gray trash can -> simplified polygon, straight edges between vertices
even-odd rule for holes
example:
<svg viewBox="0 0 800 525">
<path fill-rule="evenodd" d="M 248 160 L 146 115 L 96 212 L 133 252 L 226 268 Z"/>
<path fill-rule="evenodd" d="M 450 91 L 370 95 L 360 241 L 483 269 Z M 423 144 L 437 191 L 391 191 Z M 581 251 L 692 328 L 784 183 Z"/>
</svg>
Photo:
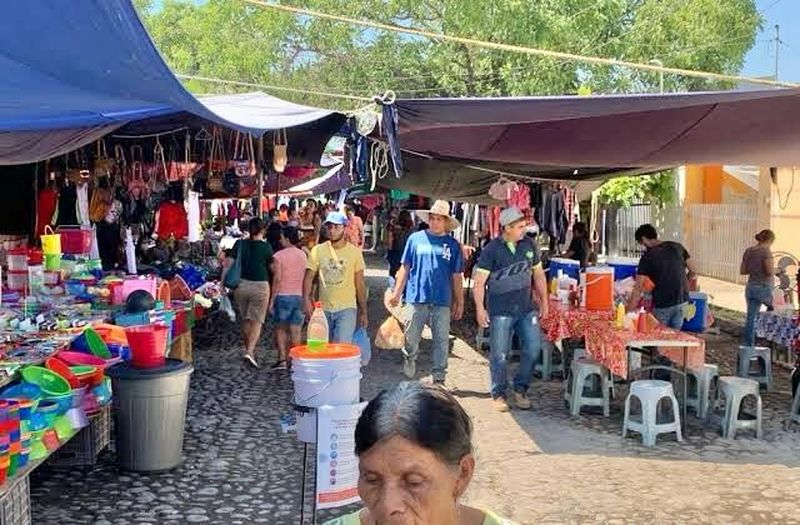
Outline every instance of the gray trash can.
<svg viewBox="0 0 800 525">
<path fill-rule="evenodd" d="M 113 401 L 115 417 L 115 438 L 118 463 L 122 469 L 141 472 L 157 472 L 173 469 L 181 463 L 185 420 L 190 378 L 193 368 L 191 364 L 175 359 L 168 359 L 164 366 L 151 369 L 136 368 L 127 363 L 121 363 L 107 369 L 107 375 L 112 378 Z"/>
</svg>

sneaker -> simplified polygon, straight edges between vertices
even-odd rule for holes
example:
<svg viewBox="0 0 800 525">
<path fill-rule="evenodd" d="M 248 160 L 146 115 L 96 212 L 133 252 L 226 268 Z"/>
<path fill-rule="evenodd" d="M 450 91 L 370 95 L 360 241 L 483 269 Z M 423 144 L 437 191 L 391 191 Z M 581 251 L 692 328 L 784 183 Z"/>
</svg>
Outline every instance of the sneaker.
<svg viewBox="0 0 800 525">
<path fill-rule="evenodd" d="M 403 363 L 403 372 L 406 378 L 410 379 L 414 379 L 416 372 L 416 366 L 415 361 L 410 359 L 406 358 Z"/>
<path fill-rule="evenodd" d="M 256 369 L 260 369 L 260 367 L 258 363 L 254 357 L 246 353 L 243 357 L 246 363 Z"/>
<path fill-rule="evenodd" d="M 493 398 L 493 402 L 495 410 L 502 413 L 506 413 L 510 411 L 510 408 L 505 398 L 499 397 L 494 399 Z"/>
<path fill-rule="evenodd" d="M 531 407 L 531 402 L 526 392 L 519 392 L 515 391 L 512 395 L 513 402 L 516 407 L 522 410 L 529 410 Z"/>
<path fill-rule="evenodd" d="M 288 370 L 288 366 L 286 361 L 285 360 L 281 360 L 277 362 L 269 369 L 272 371 L 281 371 Z"/>
</svg>

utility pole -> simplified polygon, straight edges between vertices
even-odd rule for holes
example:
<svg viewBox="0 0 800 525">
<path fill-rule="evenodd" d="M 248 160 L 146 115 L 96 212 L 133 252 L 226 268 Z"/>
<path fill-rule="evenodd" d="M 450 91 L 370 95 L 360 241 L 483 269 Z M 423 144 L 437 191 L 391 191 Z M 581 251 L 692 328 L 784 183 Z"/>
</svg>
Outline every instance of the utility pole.
<svg viewBox="0 0 800 525">
<path fill-rule="evenodd" d="M 779 73 L 779 50 L 782 43 L 780 39 L 780 27 L 777 23 L 774 27 L 775 34 L 774 38 L 775 46 L 775 55 L 774 74 L 774 78 L 777 82 Z"/>
</svg>

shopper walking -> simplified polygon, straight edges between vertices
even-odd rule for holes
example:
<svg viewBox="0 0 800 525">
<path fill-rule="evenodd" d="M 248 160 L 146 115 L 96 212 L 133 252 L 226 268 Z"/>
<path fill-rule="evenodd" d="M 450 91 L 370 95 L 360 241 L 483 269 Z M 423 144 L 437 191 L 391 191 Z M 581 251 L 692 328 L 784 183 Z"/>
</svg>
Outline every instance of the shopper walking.
<svg viewBox="0 0 800 525">
<path fill-rule="evenodd" d="M 386 257 L 389 265 L 389 275 L 393 280 L 396 276 L 397 272 L 402 264 L 402 256 L 408 237 L 413 233 L 413 220 L 408 210 L 402 210 L 396 219 L 389 225 L 387 242 L 386 243 L 387 253 Z"/>
<path fill-rule="evenodd" d="M 330 341 L 338 343 L 351 343 L 357 325 L 366 328 L 368 323 L 366 288 L 364 274 L 365 264 L 361 250 L 345 240 L 344 233 L 347 218 L 341 212 L 330 212 L 326 218 L 325 225 L 328 241 L 317 245 L 312 249 L 308 259 L 303 285 L 306 315 L 313 313 L 312 287 L 318 278 L 319 295 L 329 325 Z"/>
<path fill-rule="evenodd" d="M 361 250 L 363 250 L 365 239 L 363 220 L 356 214 L 352 206 L 347 206 L 346 209 L 347 224 L 345 228 L 345 237 L 347 241 Z"/>
<path fill-rule="evenodd" d="M 273 252 L 270 246 L 264 239 L 266 228 L 264 221 L 259 218 L 252 218 L 248 224 L 249 238 L 237 241 L 231 251 L 224 273 L 230 268 L 236 258 L 240 258 L 241 272 L 241 280 L 234 292 L 234 298 L 238 306 L 241 319 L 241 328 L 245 343 L 245 351 L 244 358 L 246 362 L 255 368 L 260 368 L 255 355 L 257 344 L 260 338 L 263 324 L 266 318 L 270 294 L 270 268 L 273 257 Z M 224 283 L 225 276 L 221 278 Z"/>
<path fill-rule="evenodd" d="M 397 273 L 394 292 L 389 304 L 398 306 L 405 292 L 405 302 L 412 305 L 412 318 L 406 328 L 405 337 L 403 372 L 411 380 L 416 374 L 416 363 L 422 331 L 426 323 L 431 327 L 433 342 L 433 357 L 432 378 L 434 383 L 444 386 L 448 362 L 450 319 L 459 320 L 463 314 L 463 259 L 460 245 L 449 233 L 460 226 L 459 221 L 450 215 L 450 206 L 446 201 L 437 200 L 430 210 L 416 211 L 417 215 L 428 223 L 429 229 L 410 234 L 404 249 L 401 266 Z"/>
<path fill-rule="evenodd" d="M 740 270 L 741 275 L 747 275 L 748 279 L 745 289 L 745 295 L 747 307 L 746 321 L 744 335 L 744 345 L 749 346 L 755 345 L 755 320 L 762 306 L 766 307 L 769 312 L 773 309 L 773 282 L 775 273 L 773 256 L 771 247 L 775 240 L 775 235 L 771 230 L 765 229 L 758 233 L 755 237 L 757 244 L 747 249 L 743 255 Z"/>
<path fill-rule="evenodd" d="M 475 272 L 474 298 L 478 328 L 490 328 L 490 373 L 491 393 L 496 409 L 502 412 L 508 412 L 507 391 L 508 377 L 507 360 L 511 347 L 512 336 L 515 332 L 521 344 L 521 359 L 513 382 L 512 401 L 517 408 L 526 410 L 531 408 L 531 402 L 527 394 L 535 363 L 539 360 L 542 345 L 539 318 L 548 315 L 548 295 L 545 275 L 542 267 L 540 253 L 537 244 L 525 235 L 527 226 L 525 216 L 518 208 L 510 207 L 501 212 L 499 221 L 504 233 L 488 243 L 482 250 Z"/>
<path fill-rule="evenodd" d="M 289 367 L 288 354 L 288 348 L 301 345 L 301 332 L 304 319 L 303 292 L 303 281 L 308 258 L 305 252 L 300 248 L 301 242 L 297 228 L 289 226 L 284 228 L 280 240 L 282 249 L 274 255 L 272 268 L 273 274 L 273 286 L 268 311 L 272 313 L 277 323 L 276 334 L 278 353 L 278 359 L 271 369 L 276 370 L 284 370 Z"/>
</svg>

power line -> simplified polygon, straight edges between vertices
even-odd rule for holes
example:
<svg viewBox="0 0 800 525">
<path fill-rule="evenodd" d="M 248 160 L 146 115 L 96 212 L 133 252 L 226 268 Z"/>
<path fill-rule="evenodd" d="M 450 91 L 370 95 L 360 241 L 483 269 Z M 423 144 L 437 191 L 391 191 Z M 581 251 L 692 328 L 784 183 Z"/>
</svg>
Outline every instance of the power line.
<svg viewBox="0 0 800 525">
<path fill-rule="evenodd" d="M 798 84 L 768 80 L 764 79 L 691 70 L 631 62 L 608 58 L 596 57 L 500 43 L 490 42 L 454 36 L 422 30 L 397 26 L 325 13 L 317 11 L 276 4 L 269 4 L 259 0 L 242 0 L 243 2 L 261 7 L 302 15 L 327 19 L 384 30 L 404 33 L 444 41 L 456 42 L 465 45 L 522 53 L 530 55 L 583 62 L 597 65 L 618 66 L 647 71 L 724 81 L 745 82 L 756 84 L 785 87 L 798 87 Z"/>
<path fill-rule="evenodd" d="M 353 100 L 371 102 L 373 98 L 338 93 L 334 93 L 319 91 L 271 85 L 241 81 L 221 79 L 213 77 L 209 77 L 176 73 L 175 76 L 185 80 L 191 80 L 231 85 L 281 91 L 291 92 L 295 93 Z"/>
</svg>

